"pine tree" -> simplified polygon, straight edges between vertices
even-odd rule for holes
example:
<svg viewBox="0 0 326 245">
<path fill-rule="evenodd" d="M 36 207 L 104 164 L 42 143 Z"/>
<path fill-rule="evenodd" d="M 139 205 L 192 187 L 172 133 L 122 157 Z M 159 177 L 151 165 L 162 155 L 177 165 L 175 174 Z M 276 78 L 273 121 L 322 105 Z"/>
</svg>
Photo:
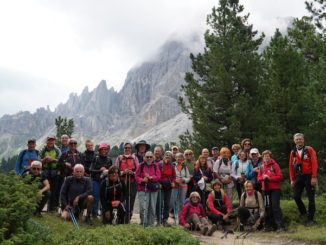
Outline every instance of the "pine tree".
<svg viewBox="0 0 326 245">
<path fill-rule="evenodd" d="M 56 137 L 57 139 L 56 144 L 60 146 L 61 145 L 60 138 L 61 136 L 65 134 L 69 136 L 67 137 L 71 138 L 72 135 L 74 130 L 74 120 L 72 119 L 62 118 L 60 115 L 59 117 L 55 119 L 55 123 L 57 130 Z"/>
<path fill-rule="evenodd" d="M 258 49 L 263 39 L 263 34 L 257 38 L 257 32 L 253 30 L 252 25 L 247 24 L 249 14 L 243 15 L 244 7 L 236 0 L 220 0 L 219 8 L 213 8 L 212 12 L 207 18 L 207 23 L 210 27 L 205 34 L 205 45 L 204 52 L 197 55 L 191 54 L 192 68 L 194 72 L 186 73 L 185 80 L 185 84 L 181 87 L 185 98 L 179 97 L 179 103 L 183 112 L 187 114 L 192 121 L 193 125 L 193 133 L 186 132 L 180 139 L 182 148 L 191 147 L 198 154 L 202 147 L 211 147 L 217 144 L 229 146 L 244 137 L 252 137 L 252 133 L 255 129 L 255 118 L 254 109 L 258 92 L 259 80 L 262 72 L 261 67 L 260 56 L 258 53 Z"/>
</svg>

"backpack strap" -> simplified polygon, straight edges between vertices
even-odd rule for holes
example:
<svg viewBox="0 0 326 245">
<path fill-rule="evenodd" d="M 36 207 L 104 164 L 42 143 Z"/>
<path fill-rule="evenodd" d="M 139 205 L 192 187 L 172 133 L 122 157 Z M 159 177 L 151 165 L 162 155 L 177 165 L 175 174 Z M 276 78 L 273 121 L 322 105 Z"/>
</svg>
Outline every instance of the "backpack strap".
<svg viewBox="0 0 326 245">
<path fill-rule="evenodd" d="M 257 191 L 254 190 L 254 192 L 256 203 L 258 207 L 259 210 L 260 207 L 259 202 L 258 195 Z M 248 193 L 244 192 L 244 205 L 246 200 L 247 197 L 247 194 Z M 252 208 L 250 209 L 256 209 L 256 207 Z"/>
</svg>

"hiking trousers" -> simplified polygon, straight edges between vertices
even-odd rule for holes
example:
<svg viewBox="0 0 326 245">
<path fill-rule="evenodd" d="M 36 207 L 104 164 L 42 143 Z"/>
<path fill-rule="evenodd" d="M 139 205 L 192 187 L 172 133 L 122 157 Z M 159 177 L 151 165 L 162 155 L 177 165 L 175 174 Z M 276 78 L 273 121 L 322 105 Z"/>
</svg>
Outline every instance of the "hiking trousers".
<svg viewBox="0 0 326 245">
<path fill-rule="evenodd" d="M 130 223 L 131 218 L 133 213 L 134 203 L 136 198 L 137 192 L 137 182 L 134 180 L 129 181 L 125 180 L 126 190 L 126 214 L 125 219 L 127 224 Z"/>
<path fill-rule="evenodd" d="M 196 229 L 202 224 L 202 225 L 207 226 L 209 225 L 207 218 L 201 217 L 201 218 L 197 215 L 199 214 L 193 213 L 191 216 L 186 219 L 186 222 L 190 224 L 190 225 Z"/>
<path fill-rule="evenodd" d="M 159 215 L 162 215 L 163 217 L 162 222 L 167 221 L 169 217 L 170 204 L 171 198 L 172 189 L 161 189 L 161 196 L 159 192 L 158 193 L 158 198 L 156 208 L 156 213 L 158 221 L 159 223 L 160 219 Z M 159 202 L 160 200 L 160 204 Z"/>
<path fill-rule="evenodd" d="M 300 213 L 302 214 L 300 215 L 306 215 L 307 211 L 305 206 L 301 199 L 303 190 L 305 188 L 309 202 L 308 207 L 308 220 L 313 220 L 315 211 L 315 190 L 314 186 L 311 185 L 311 174 L 306 174 L 302 175 L 298 175 L 295 177 L 294 186 L 293 191 L 294 189 L 294 198 L 297 205 Z"/>
<path fill-rule="evenodd" d="M 150 192 L 140 191 L 138 192 L 139 200 L 140 215 L 141 225 L 148 227 L 146 226 L 154 226 L 154 224 L 156 205 L 158 192 Z"/>
<path fill-rule="evenodd" d="M 175 209 L 173 208 L 177 209 L 175 211 L 178 216 L 182 210 L 186 196 L 187 192 L 187 188 L 180 188 L 182 187 L 178 188 L 172 189 L 171 203 L 170 203 L 172 208 Z"/>
<path fill-rule="evenodd" d="M 249 209 L 245 207 L 239 207 L 238 210 L 238 215 L 241 224 L 246 225 L 244 224 L 254 225 L 257 220 L 259 219 L 260 215 L 257 211 L 253 213 L 249 211 L 252 211 L 252 209 Z"/>
<path fill-rule="evenodd" d="M 281 228 L 282 226 L 282 211 L 280 206 L 280 202 L 281 190 L 279 189 L 271 189 L 273 190 L 264 191 L 264 193 L 266 216 L 265 220 L 266 222 L 265 224 L 270 227 Z"/>
</svg>

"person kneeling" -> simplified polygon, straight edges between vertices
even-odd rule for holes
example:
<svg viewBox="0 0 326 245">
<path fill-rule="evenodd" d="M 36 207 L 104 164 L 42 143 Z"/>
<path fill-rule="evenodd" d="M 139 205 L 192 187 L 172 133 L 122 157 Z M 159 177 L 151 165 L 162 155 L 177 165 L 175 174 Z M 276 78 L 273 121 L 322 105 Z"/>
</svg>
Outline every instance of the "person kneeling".
<svg viewBox="0 0 326 245">
<path fill-rule="evenodd" d="M 106 224 L 113 224 L 113 225 L 125 223 L 125 214 L 126 212 L 124 204 L 126 193 L 126 188 L 124 182 L 119 180 L 119 169 L 115 166 L 111 166 L 108 171 L 107 177 L 102 180 L 100 190 L 101 190 L 100 194 L 100 198 L 103 211 L 103 223 Z"/>
<path fill-rule="evenodd" d="M 207 213 L 208 217 L 212 222 L 214 224 L 218 225 L 220 222 L 222 226 L 222 230 L 226 231 L 226 225 L 229 219 L 229 217 L 231 206 L 228 196 L 224 191 L 222 188 L 222 183 L 218 180 L 216 180 L 212 182 L 212 186 L 213 190 L 208 196 L 207 204 L 210 211 Z"/>
<path fill-rule="evenodd" d="M 50 186 L 49 182 L 46 178 L 41 171 L 42 171 L 42 163 L 36 160 L 31 163 L 31 167 L 27 169 L 22 173 L 22 177 L 24 178 L 28 176 L 31 176 L 31 180 L 27 183 L 30 184 L 37 182 L 39 183 L 38 188 L 39 188 L 39 192 L 42 196 L 41 200 L 38 203 L 36 210 L 34 211 L 34 215 L 37 217 L 41 218 L 42 217 L 41 213 L 50 196 Z"/>
<path fill-rule="evenodd" d="M 260 192 L 254 190 L 254 183 L 250 181 L 246 181 L 244 185 L 245 189 L 245 191 L 242 195 L 240 201 L 240 205 L 238 209 L 238 224 L 240 224 L 240 231 L 244 231 L 244 225 L 251 225 L 253 229 L 258 229 L 262 227 L 261 225 L 264 215 L 264 205 L 262 196 Z"/>
<path fill-rule="evenodd" d="M 74 167 L 73 175 L 66 178 L 64 183 L 62 186 L 60 194 L 60 198 L 63 211 L 61 217 L 66 220 L 71 218 L 69 212 L 69 210 L 73 212 L 77 220 L 78 219 L 80 212 L 87 208 L 87 213 L 85 221 L 88 224 L 93 225 L 90 217 L 93 201 L 93 196 L 91 195 L 92 191 L 92 184 L 90 178 L 84 176 L 84 167 L 80 164 L 76 164 Z"/>
<path fill-rule="evenodd" d="M 203 235 L 206 235 L 211 236 L 216 230 L 216 225 L 214 224 L 209 230 L 208 225 L 209 225 L 205 210 L 203 206 L 200 202 L 200 196 L 198 192 L 192 192 L 189 198 L 189 202 L 184 205 L 182 210 L 180 214 L 180 224 L 186 229 L 198 230 L 199 228 Z"/>
</svg>

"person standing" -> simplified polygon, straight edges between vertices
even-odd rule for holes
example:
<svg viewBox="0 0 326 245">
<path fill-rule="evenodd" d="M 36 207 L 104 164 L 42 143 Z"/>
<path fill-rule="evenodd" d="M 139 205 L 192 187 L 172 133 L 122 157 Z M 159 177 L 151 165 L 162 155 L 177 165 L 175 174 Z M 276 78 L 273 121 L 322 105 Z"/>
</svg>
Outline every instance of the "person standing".
<svg viewBox="0 0 326 245">
<path fill-rule="evenodd" d="M 144 140 L 140 140 L 135 146 L 136 150 L 136 155 L 138 159 L 138 162 L 141 163 L 144 161 L 144 156 L 146 152 L 150 149 L 150 145 Z"/>
<path fill-rule="evenodd" d="M 310 226 L 314 224 L 315 205 L 315 188 L 317 181 L 317 175 L 318 165 L 316 153 L 312 147 L 304 145 L 304 135 L 301 133 L 296 133 L 293 138 L 295 145 L 295 149 L 291 150 L 289 161 L 289 172 L 291 184 L 293 188 L 294 192 L 294 198 L 299 210 L 300 214 L 303 216 L 307 215 L 307 211 L 305 206 L 301 199 L 303 190 L 305 187 L 309 202 L 308 207 L 308 219 L 306 225 Z"/>
<path fill-rule="evenodd" d="M 58 159 L 61 157 L 61 152 L 59 148 L 55 144 L 55 138 L 52 136 L 48 136 L 46 140 L 46 144 L 43 149 L 40 150 L 40 156 L 43 167 L 43 172 L 45 176 L 50 182 L 50 189 L 51 195 L 49 200 L 48 211 L 55 211 L 59 204 L 59 197 L 62 184 L 63 184 L 64 176 L 62 172 L 58 163 Z"/>
<path fill-rule="evenodd" d="M 124 152 L 123 154 L 118 156 L 116 159 L 115 165 L 118 167 L 121 181 L 123 181 L 126 187 L 126 218 L 125 216 L 126 223 L 129 223 L 131 219 L 133 211 L 134 204 L 137 192 L 137 183 L 135 179 L 135 173 L 139 164 L 138 159 L 136 155 L 132 154 L 132 143 L 127 141 L 124 145 Z"/>
<path fill-rule="evenodd" d="M 110 157 L 108 156 L 110 149 L 110 148 L 107 144 L 103 143 L 101 143 L 98 150 L 99 153 L 95 158 L 90 167 L 90 172 L 92 181 L 93 193 L 94 200 L 93 203 L 92 215 L 94 216 L 98 216 L 98 207 L 100 199 L 100 185 L 101 175 L 104 171 L 109 169 L 110 166 L 112 166 L 112 161 Z"/>
<path fill-rule="evenodd" d="M 69 151 L 69 136 L 65 134 L 63 135 L 62 135 L 60 139 L 61 145 L 59 148 L 62 153 L 64 153 L 68 151 Z"/>
<path fill-rule="evenodd" d="M 160 169 L 161 171 L 161 176 L 160 180 L 161 188 L 161 202 L 159 206 L 160 210 L 159 209 L 159 214 L 163 213 L 162 214 L 163 218 L 163 226 L 170 226 L 168 222 L 170 206 L 171 195 L 172 189 L 175 186 L 176 174 L 174 165 L 172 163 L 172 153 L 169 151 L 167 151 L 163 159 L 163 163 Z"/>
<path fill-rule="evenodd" d="M 156 164 L 154 162 L 154 157 L 152 152 L 149 151 L 145 153 L 144 162 L 139 165 L 136 171 L 135 177 L 138 185 L 138 190 L 140 210 L 140 215 L 141 225 L 145 226 L 153 226 L 154 222 L 156 206 L 157 198 L 158 191 L 160 187 L 159 181 L 161 176 L 160 171 Z"/>
<path fill-rule="evenodd" d="M 39 160 L 39 154 L 38 150 L 35 149 L 36 145 L 36 140 L 34 139 L 29 139 L 27 143 L 27 149 L 22 150 L 19 154 L 16 160 L 16 165 L 15 170 L 17 175 L 22 174 L 22 172 L 26 169 L 30 167 L 31 163 L 35 160 Z"/>
<path fill-rule="evenodd" d="M 70 139 L 69 142 L 68 147 L 69 145 L 69 150 L 65 152 L 64 151 L 59 159 L 59 164 L 65 176 L 69 176 L 72 175 L 74 166 L 77 164 L 82 164 L 82 158 L 81 154 L 77 149 L 77 141 L 74 139 Z"/>
<path fill-rule="evenodd" d="M 88 176 L 90 175 L 90 167 L 92 162 L 94 162 L 95 158 L 94 143 L 89 139 L 88 138 L 85 142 L 85 146 L 86 150 L 82 153 L 82 164 L 84 165 L 85 171 L 85 175 Z"/>
<path fill-rule="evenodd" d="M 176 177 L 176 183 L 172 191 L 171 205 L 174 210 L 175 214 L 179 215 L 182 209 L 184 202 L 185 201 L 188 187 L 188 184 L 190 180 L 190 176 L 189 171 L 184 161 L 184 157 L 182 153 L 177 153 L 176 156 L 176 162 L 174 163 L 175 167 Z M 176 216 L 175 219 L 177 218 Z"/>
<path fill-rule="evenodd" d="M 266 211 L 265 226 L 266 231 L 276 230 L 276 232 L 280 232 L 284 231 L 282 224 L 282 211 L 280 206 L 281 186 L 281 181 L 283 178 L 282 173 L 278 164 L 275 160 L 272 159 L 272 154 L 270 150 L 265 150 L 262 154 L 263 162 L 258 173 L 258 179 L 261 183 L 264 195 L 265 207 Z"/>
<path fill-rule="evenodd" d="M 235 185 L 238 195 L 239 200 L 240 202 L 242 191 L 243 193 L 244 188 L 244 184 L 246 180 L 246 171 L 247 167 L 249 164 L 250 163 L 245 152 L 241 150 L 240 150 L 238 154 L 238 160 L 234 162 L 233 161 L 234 168 L 234 172 L 232 175 L 235 181 Z"/>
<path fill-rule="evenodd" d="M 234 173 L 234 168 L 232 163 L 230 159 L 231 152 L 230 151 L 227 147 L 222 147 L 220 151 L 221 157 L 215 164 L 213 170 L 215 179 L 217 179 L 223 184 L 223 188 L 227 195 L 232 206 L 233 199 L 232 196 L 233 189 L 234 185 L 234 181 L 232 180 L 232 176 Z"/>
</svg>

